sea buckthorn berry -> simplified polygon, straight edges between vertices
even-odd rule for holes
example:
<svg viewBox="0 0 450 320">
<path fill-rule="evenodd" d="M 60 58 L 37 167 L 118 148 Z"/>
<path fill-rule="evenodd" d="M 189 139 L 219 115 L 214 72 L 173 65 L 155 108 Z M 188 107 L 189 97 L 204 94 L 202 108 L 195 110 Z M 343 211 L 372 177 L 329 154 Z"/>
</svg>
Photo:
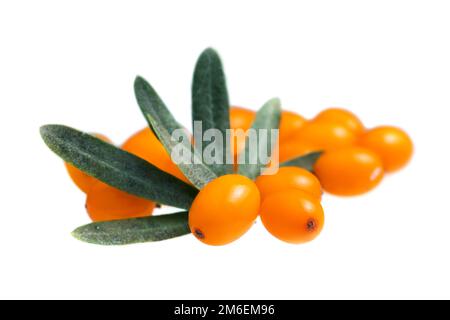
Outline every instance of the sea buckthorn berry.
<svg viewBox="0 0 450 320">
<path fill-rule="evenodd" d="M 318 149 L 303 143 L 292 140 L 289 140 L 289 141 L 281 143 L 279 147 L 279 160 L 281 163 L 307 154 L 314 151 L 319 151 Z"/>
<path fill-rule="evenodd" d="M 361 121 L 356 115 L 349 111 L 341 108 L 330 108 L 322 111 L 315 117 L 313 121 L 320 122 L 326 122 L 338 124 L 344 126 L 355 134 L 357 135 L 363 133 L 365 130 L 363 123 Z"/>
<path fill-rule="evenodd" d="M 387 172 L 394 172 L 404 167 L 410 160 L 413 154 L 413 149 L 414 149 L 412 141 L 406 132 L 398 128 L 390 126 L 381 126 L 376 128 L 375 128 L 368 131 L 360 137 L 359 144 L 363 147 L 367 148 L 378 154 L 383 163 L 384 170 Z"/>
<path fill-rule="evenodd" d="M 87 195 L 86 206 L 87 211 L 93 222 L 103 221 L 107 221 L 151 216 L 156 204 L 151 201 L 146 200 L 124 192 L 99 181 L 92 186 Z"/>
<path fill-rule="evenodd" d="M 72 165 L 68 163 L 65 163 L 66 168 L 68 172 L 68 173 L 72 180 L 79 189 L 85 193 L 88 193 L 93 184 L 97 182 L 98 180 L 93 177 L 90 176 Z M 96 137 L 106 142 L 111 143 L 111 140 L 105 136 L 100 134 L 92 134 Z"/>
<path fill-rule="evenodd" d="M 305 118 L 298 114 L 290 111 L 282 111 L 281 118 L 279 130 L 279 139 L 281 143 L 288 140 L 291 136 L 301 128 L 307 121 Z"/>
<path fill-rule="evenodd" d="M 231 129 L 242 129 L 246 131 L 247 130 L 251 127 L 255 118 L 256 113 L 254 111 L 240 107 L 231 107 L 230 110 L 230 125 Z"/>
<path fill-rule="evenodd" d="M 297 133 L 293 135 L 290 141 L 307 145 L 311 147 L 315 150 L 328 150 L 345 147 L 353 144 L 356 140 L 355 134 L 344 126 L 336 123 L 318 122 L 313 121 L 308 123 L 301 128 Z"/>
<path fill-rule="evenodd" d="M 344 196 L 358 195 L 368 192 L 377 186 L 383 178 L 384 172 L 381 160 L 375 153 L 367 149 L 359 147 L 349 147 L 347 148 L 339 149 L 325 152 L 318 160 L 314 167 L 314 171 L 319 179 L 324 190 L 332 194 Z"/>
<path fill-rule="evenodd" d="M 250 129 L 257 113 L 251 110 L 240 107 L 230 107 L 230 128 L 234 130 L 242 130 L 245 132 Z M 245 134 L 239 135 L 235 133 L 232 137 L 233 141 L 233 149 L 231 150 L 233 154 L 235 169 L 237 169 L 238 156 L 245 146 L 245 141 L 246 137 Z"/>
<path fill-rule="evenodd" d="M 319 235 L 323 228 L 324 222 L 324 212 L 318 199 L 300 190 L 290 189 L 270 195 L 263 201 L 260 212 L 262 222 L 266 229 L 275 237 L 283 241 L 294 244 L 299 244 L 308 242 L 314 239 Z"/>
<path fill-rule="evenodd" d="M 322 189 L 319 181 L 317 177 L 305 169 L 297 167 L 281 167 L 275 175 L 261 175 L 256 180 L 256 184 L 260 192 L 262 200 L 274 193 L 292 189 L 297 189 L 303 191 L 320 200 L 322 195 Z"/>
<path fill-rule="evenodd" d="M 122 145 L 122 149 L 131 153 L 147 161 L 163 171 L 172 175 L 185 182 L 190 184 L 189 180 L 184 175 L 174 162 L 172 161 L 170 156 L 162 144 L 155 135 L 149 128 L 146 128 L 141 130 L 132 136 Z"/>
<path fill-rule="evenodd" d="M 254 182 L 246 177 L 240 175 L 232 174 L 222 176 L 210 182 L 201 190 L 193 202 L 189 212 L 189 224 L 191 232 L 202 242 L 209 245 L 224 245 L 232 242 L 236 240 L 246 233 L 258 216 L 260 205 L 260 194 Z"/>
</svg>

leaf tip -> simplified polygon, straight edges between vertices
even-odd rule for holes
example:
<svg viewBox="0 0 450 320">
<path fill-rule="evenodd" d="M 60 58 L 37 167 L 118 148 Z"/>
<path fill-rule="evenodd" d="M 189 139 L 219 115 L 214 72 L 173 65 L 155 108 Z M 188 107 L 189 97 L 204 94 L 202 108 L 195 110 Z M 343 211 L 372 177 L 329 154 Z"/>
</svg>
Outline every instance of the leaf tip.
<svg viewBox="0 0 450 320">
<path fill-rule="evenodd" d="M 72 237 L 82 242 L 88 243 L 95 244 L 95 240 L 94 242 L 90 237 L 86 235 L 86 232 L 92 224 L 88 225 L 81 226 L 72 231 L 71 234 Z"/>
<path fill-rule="evenodd" d="M 71 232 L 71 236 L 76 239 L 80 241 L 83 241 L 81 234 L 79 229 L 82 227 L 80 227 L 76 229 Z"/>
<path fill-rule="evenodd" d="M 141 85 L 146 82 L 144 78 L 142 76 L 138 75 L 135 78 L 134 82 L 134 86 L 135 88 Z"/>
<path fill-rule="evenodd" d="M 201 56 L 206 55 L 213 55 L 218 56 L 218 51 L 211 47 L 206 48 L 202 53 Z"/>
<path fill-rule="evenodd" d="M 273 107 L 280 108 L 281 108 L 281 99 L 277 97 L 275 97 L 269 100 L 269 104 L 273 106 Z"/>
<path fill-rule="evenodd" d="M 52 134 L 56 133 L 55 132 L 55 128 L 56 129 L 60 126 L 54 125 L 44 125 L 39 128 L 39 132 L 41 137 L 47 145 L 48 143 L 49 145 L 51 138 Z"/>
<path fill-rule="evenodd" d="M 203 66 L 206 64 L 210 64 L 213 63 L 219 67 L 220 68 L 222 68 L 222 62 L 219 54 L 218 51 L 211 47 L 209 47 L 203 51 L 198 58 L 196 68 L 200 68 L 198 67 Z"/>
<path fill-rule="evenodd" d="M 39 130 L 41 137 L 44 138 L 47 134 L 49 126 L 48 125 L 44 125 L 40 127 Z"/>
</svg>

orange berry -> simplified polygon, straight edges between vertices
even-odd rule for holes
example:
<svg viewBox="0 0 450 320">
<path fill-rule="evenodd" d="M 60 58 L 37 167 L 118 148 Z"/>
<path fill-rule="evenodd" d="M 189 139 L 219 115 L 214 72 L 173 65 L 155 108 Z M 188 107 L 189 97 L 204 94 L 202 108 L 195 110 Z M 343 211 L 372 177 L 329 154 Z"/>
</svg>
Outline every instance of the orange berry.
<svg viewBox="0 0 450 320">
<path fill-rule="evenodd" d="M 257 113 L 251 110 L 240 107 L 230 107 L 230 129 L 237 130 L 241 129 L 245 132 L 250 129 Z M 245 141 L 246 137 L 245 135 L 236 135 L 235 133 L 232 137 L 234 145 L 232 150 L 235 165 L 235 169 L 237 169 L 238 156 L 243 149 L 245 145 Z"/>
<path fill-rule="evenodd" d="M 68 163 L 65 163 L 65 166 L 68 173 L 70 177 L 75 184 L 79 189 L 85 193 L 87 193 L 95 181 L 96 179 L 90 176 L 72 165 Z"/>
<path fill-rule="evenodd" d="M 93 222 L 102 221 L 107 221 L 142 217 L 151 216 L 156 204 L 151 201 L 134 196 L 117 189 L 99 181 L 92 186 L 87 195 L 86 206 L 87 211 Z"/>
<path fill-rule="evenodd" d="M 209 245 L 224 245 L 232 242 L 236 240 L 246 233 L 258 216 L 260 205 L 260 195 L 258 189 L 253 181 L 241 175 L 232 174 L 222 176 L 214 180 L 208 184 L 199 192 L 192 205 L 189 212 L 189 224 L 191 232 L 202 242 Z"/>
<path fill-rule="evenodd" d="M 355 134 L 344 126 L 336 123 L 318 122 L 313 121 L 306 124 L 296 133 L 292 137 L 290 141 L 310 146 L 315 150 L 327 150 L 345 147 L 351 145 L 355 142 L 356 138 Z"/>
<path fill-rule="evenodd" d="M 242 129 L 246 131 L 247 130 L 251 127 L 255 118 L 256 113 L 254 111 L 240 107 L 231 107 L 230 110 L 230 125 L 231 129 Z"/>
<path fill-rule="evenodd" d="M 148 128 L 144 128 L 132 136 L 123 144 L 122 149 L 131 153 L 147 161 L 163 171 L 172 175 L 185 182 L 190 184 L 189 180 L 184 175 L 178 167 L 172 160 L 165 148 L 152 131 Z"/>
<path fill-rule="evenodd" d="M 260 192 L 262 200 L 275 193 L 291 189 L 297 189 L 303 191 L 320 200 L 322 195 L 322 189 L 319 181 L 316 176 L 303 168 L 295 167 L 281 167 L 275 175 L 262 175 L 257 178 L 255 182 Z"/>
<path fill-rule="evenodd" d="M 318 122 L 325 122 L 339 124 L 345 127 L 357 135 L 363 133 L 365 130 L 364 126 L 361 121 L 356 115 L 349 111 L 344 109 L 338 108 L 330 108 L 322 111 L 315 117 L 313 121 Z"/>
<path fill-rule="evenodd" d="M 303 143 L 295 141 L 291 139 L 290 141 L 284 142 L 281 143 L 279 149 L 279 159 L 280 163 L 302 156 L 314 151 L 318 151 L 318 149 Z"/>
<path fill-rule="evenodd" d="M 92 186 L 92 185 L 98 181 L 97 179 L 90 176 L 72 165 L 68 163 L 65 163 L 66 168 L 68 172 L 68 173 L 72 180 L 79 189 L 85 193 L 89 193 L 88 192 Z M 92 134 L 96 137 L 106 142 L 111 143 L 111 140 L 105 136 L 100 134 Z"/>
<path fill-rule="evenodd" d="M 279 139 L 281 143 L 285 141 L 289 138 L 304 125 L 307 121 L 305 118 L 298 114 L 290 111 L 283 111 L 281 115 L 281 118 L 279 132 Z"/>
<path fill-rule="evenodd" d="M 347 148 L 339 149 L 325 152 L 318 160 L 314 166 L 314 170 L 321 183 L 324 190 L 332 194 L 344 196 L 359 195 L 367 192 L 373 189 L 381 182 L 384 172 L 381 160 L 375 153 L 367 149 L 356 147 L 349 147 Z"/>
<path fill-rule="evenodd" d="M 320 233 L 323 228 L 324 222 L 324 213 L 319 200 L 304 192 L 296 189 L 275 193 L 269 196 L 263 201 L 260 212 L 261 219 L 264 226 L 272 235 L 281 240 L 289 243 L 298 244 L 308 242 L 316 238 Z"/>
<path fill-rule="evenodd" d="M 394 172 L 404 167 L 410 160 L 412 156 L 414 147 L 412 141 L 406 132 L 398 128 L 390 126 L 381 126 L 370 130 L 361 136 L 358 144 L 369 149 L 378 154 L 383 163 L 384 170 L 387 172 Z"/>
</svg>

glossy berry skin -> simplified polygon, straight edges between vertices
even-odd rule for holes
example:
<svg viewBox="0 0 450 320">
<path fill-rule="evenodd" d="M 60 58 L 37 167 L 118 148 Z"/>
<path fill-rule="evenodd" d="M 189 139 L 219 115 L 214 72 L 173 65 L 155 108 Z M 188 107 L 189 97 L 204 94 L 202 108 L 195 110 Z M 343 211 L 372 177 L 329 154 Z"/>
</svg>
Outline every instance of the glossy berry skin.
<svg viewBox="0 0 450 320">
<path fill-rule="evenodd" d="M 256 113 L 254 111 L 240 107 L 231 107 L 230 110 L 230 125 L 231 129 L 239 129 L 248 130 L 252 125 L 255 118 Z"/>
<path fill-rule="evenodd" d="M 87 195 L 86 206 L 87 211 L 93 222 L 106 221 L 144 217 L 152 215 L 155 205 L 152 201 L 146 200 L 124 192 L 101 182 L 97 182 L 92 186 Z"/>
<path fill-rule="evenodd" d="M 309 194 L 320 201 L 322 194 L 322 189 L 319 181 L 317 177 L 305 169 L 297 167 L 281 167 L 275 175 L 262 175 L 257 178 L 255 182 L 260 192 L 262 201 L 272 194 L 292 189 L 297 189 Z"/>
<path fill-rule="evenodd" d="M 90 189 L 94 183 L 98 182 L 99 181 L 95 178 L 90 176 L 72 165 L 68 163 L 65 163 L 66 168 L 68 173 L 72 180 L 79 189 L 85 193 L 88 193 Z M 92 134 L 96 137 L 106 142 L 111 143 L 112 143 L 110 139 L 103 135 L 99 134 Z"/>
<path fill-rule="evenodd" d="M 269 196 L 263 201 L 260 212 L 262 222 L 266 229 L 275 237 L 283 241 L 294 244 L 299 244 L 308 242 L 316 238 L 322 230 L 324 225 L 324 212 L 318 199 L 302 191 L 294 189 L 290 189 L 282 192 L 275 193 Z"/>
<path fill-rule="evenodd" d="M 360 147 L 349 147 L 347 148 L 339 149 L 325 152 L 318 160 L 314 166 L 314 170 L 321 183 L 324 190 L 334 195 L 347 196 L 359 195 L 367 192 L 375 188 L 382 180 L 384 173 L 382 162 L 378 155 L 371 151 Z"/>
<path fill-rule="evenodd" d="M 282 111 L 280 124 L 279 131 L 279 138 L 281 144 L 286 141 L 291 137 L 301 128 L 307 123 L 307 120 L 302 116 L 294 112 L 288 111 Z"/>
<path fill-rule="evenodd" d="M 387 172 L 394 172 L 404 167 L 411 160 L 413 153 L 413 142 L 406 132 L 399 128 L 390 126 L 382 126 L 375 128 L 368 131 L 359 138 L 359 145 L 369 149 L 378 154 L 383 163 L 384 170 Z"/>
<path fill-rule="evenodd" d="M 279 147 L 279 159 L 280 163 L 302 156 L 314 151 L 319 151 L 318 148 L 315 148 L 304 143 L 298 142 L 292 139 L 286 142 L 282 142 Z"/>
<path fill-rule="evenodd" d="M 341 125 L 345 127 L 352 132 L 357 135 L 362 134 L 365 130 L 364 126 L 360 119 L 356 115 L 349 111 L 345 109 L 339 108 L 330 108 L 322 111 L 315 117 L 313 121 L 318 122 L 333 123 Z"/>
<path fill-rule="evenodd" d="M 313 121 L 303 126 L 290 140 L 290 142 L 294 142 L 309 146 L 315 150 L 330 150 L 345 147 L 354 144 L 356 140 L 355 134 L 344 126 L 335 123 L 321 122 L 317 122 Z"/>
<path fill-rule="evenodd" d="M 242 130 L 245 132 L 250 129 L 252 125 L 256 115 L 254 111 L 240 107 L 230 107 L 230 128 L 234 130 Z M 245 134 L 238 135 L 236 132 L 232 137 L 234 144 L 232 150 L 234 160 L 235 168 L 237 170 L 237 165 L 238 157 L 240 153 L 243 149 L 245 145 L 245 138 L 246 138 Z"/>
<path fill-rule="evenodd" d="M 170 156 L 164 147 L 152 131 L 148 128 L 144 128 L 132 136 L 122 145 L 122 149 L 131 153 L 143 159 L 152 164 L 161 170 L 172 175 L 185 182 L 190 184 L 189 180 L 184 175 L 174 162 L 172 161 Z"/>
<path fill-rule="evenodd" d="M 199 192 L 192 205 L 189 212 L 189 224 L 191 231 L 197 239 L 206 244 L 216 246 L 228 244 L 236 240 L 246 233 L 253 224 L 258 215 L 260 206 L 260 195 L 255 183 L 246 177 L 239 175 L 232 174 L 222 176 L 214 180 L 208 184 Z"/>
<path fill-rule="evenodd" d="M 68 173 L 70 177 L 74 183 L 79 189 L 85 193 L 87 193 L 95 182 L 97 180 L 72 165 L 68 163 L 65 163 L 65 166 Z"/>
</svg>

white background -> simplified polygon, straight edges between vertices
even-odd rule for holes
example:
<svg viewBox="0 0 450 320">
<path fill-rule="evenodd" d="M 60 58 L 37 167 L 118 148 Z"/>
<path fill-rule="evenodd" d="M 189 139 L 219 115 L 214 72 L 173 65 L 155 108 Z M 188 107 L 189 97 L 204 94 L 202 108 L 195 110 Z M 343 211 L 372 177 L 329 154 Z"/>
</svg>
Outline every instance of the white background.
<svg viewBox="0 0 450 320">
<path fill-rule="evenodd" d="M 290 298 L 450 298 L 450 212 L 448 204 L 449 129 L 447 112 L 450 106 L 450 9 L 448 1 L 210 1 L 17 1 L 0 2 L 0 119 L 1 143 L 0 298 Z M 415 140 L 416 153 L 412 164 L 400 173 L 386 178 L 377 190 L 365 196 L 354 198 L 323 197 L 327 226 L 315 242 L 301 246 L 291 246 L 272 238 L 259 223 L 240 241 L 225 247 L 207 247 L 189 236 L 165 242 L 121 247 L 102 247 L 81 243 L 69 236 L 74 227 L 90 222 L 84 210 L 84 196 L 70 181 L 60 160 L 46 148 L 38 133 L 38 126 L 49 123 L 65 124 L 84 130 L 104 133 L 120 143 L 145 124 L 133 96 L 132 83 L 137 74 L 144 76 L 154 85 L 178 119 L 186 126 L 190 125 L 190 85 L 193 67 L 198 54 L 208 46 L 216 47 L 224 60 L 232 103 L 256 109 L 271 97 L 280 96 L 285 107 L 310 117 L 327 106 L 344 106 L 358 113 L 368 127 L 380 124 L 394 124 L 405 128 Z"/>
</svg>

